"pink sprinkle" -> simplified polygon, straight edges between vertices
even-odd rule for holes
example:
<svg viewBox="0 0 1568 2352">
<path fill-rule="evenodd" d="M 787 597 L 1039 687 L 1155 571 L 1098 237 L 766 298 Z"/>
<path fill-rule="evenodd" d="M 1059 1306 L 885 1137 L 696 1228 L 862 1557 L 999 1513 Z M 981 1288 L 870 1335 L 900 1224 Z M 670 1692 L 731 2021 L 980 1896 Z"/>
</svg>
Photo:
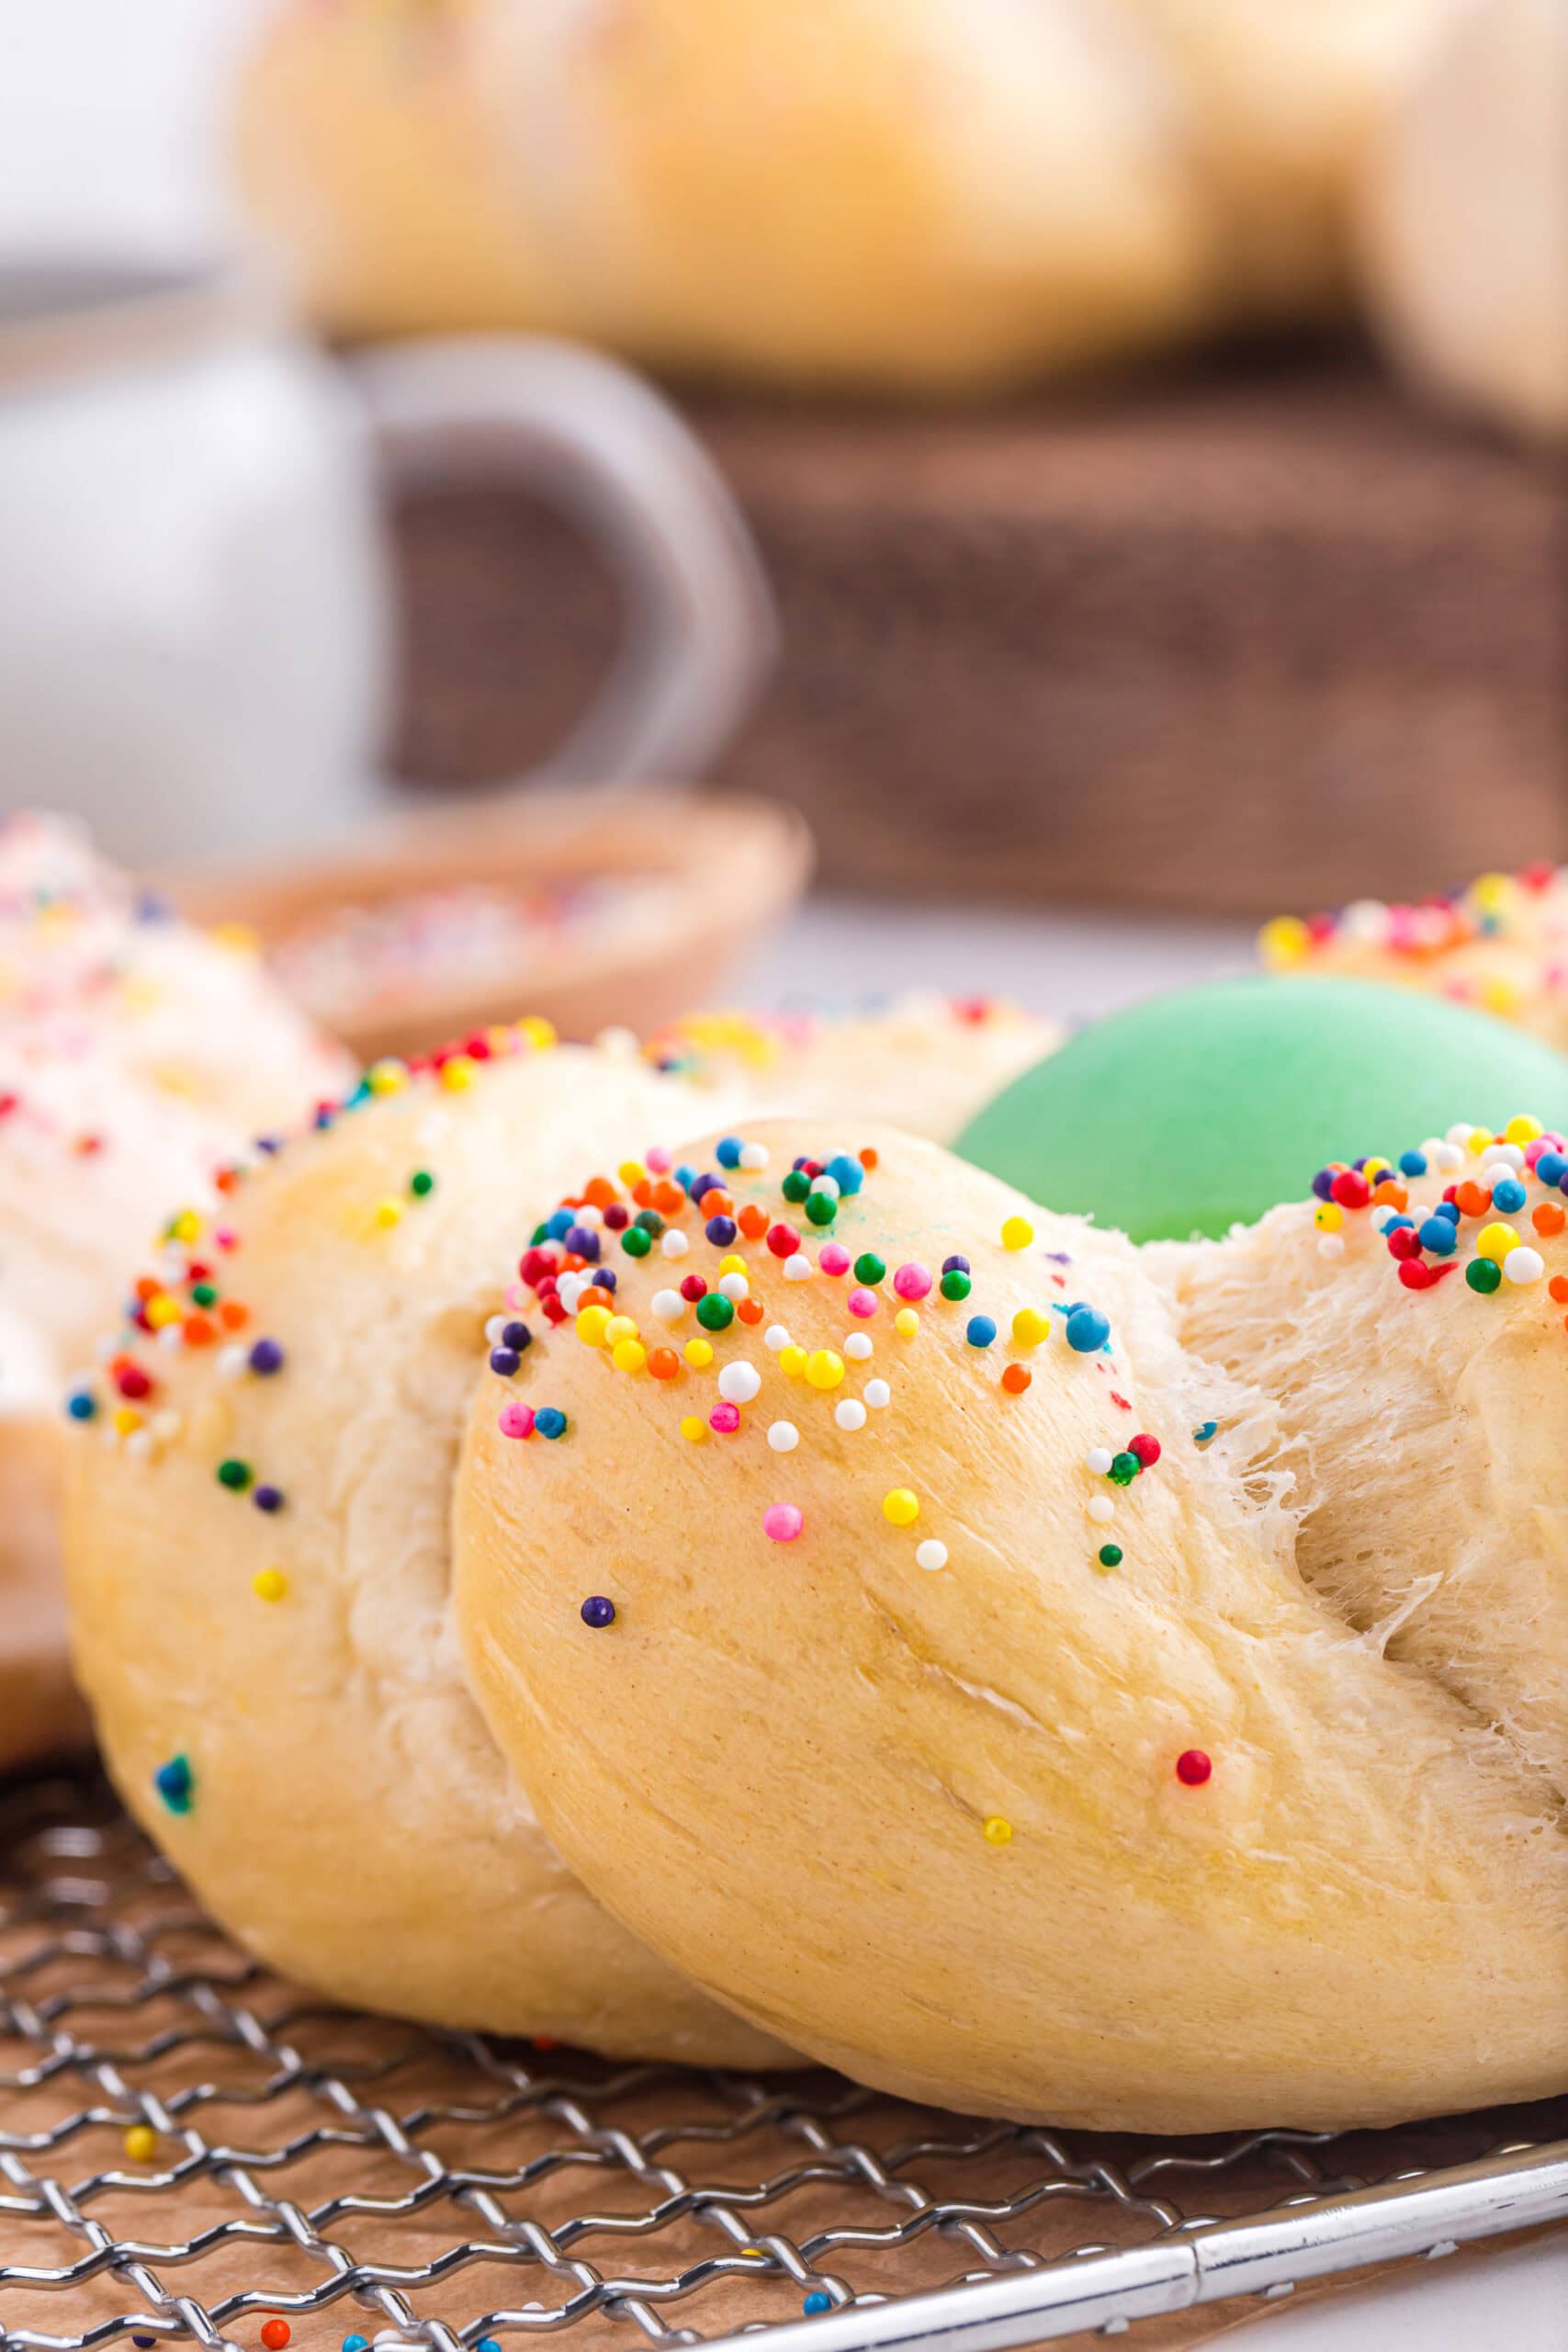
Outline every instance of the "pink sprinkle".
<svg viewBox="0 0 1568 2352">
<path fill-rule="evenodd" d="M 669 1149 L 659 1147 L 649 1148 L 645 1155 L 645 1165 L 652 1173 L 660 1174 L 668 1171 L 672 1163 L 672 1155 Z"/>
<path fill-rule="evenodd" d="M 800 1534 L 804 1524 L 802 1510 L 792 1504 L 775 1503 L 764 1511 L 762 1522 L 765 1536 L 777 1543 L 794 1542 Z"/>
<path fill-rule="evenodd" d="M 846 1273 L 852 1262 L 848 1250 L 839 1242 L 827 1242 L 818 1252 L 818 1267 L 824 1274 L 836 1277 Z"/>
<path fill-rule="evenodd" d="M 218 1247 L 227 1251 L 236 1248 L 238 1238 L 236 1231 L 232 1228 L 223 1227 L 215 1228 L 213 1238 Z"/>
<path fill-rule="evenodd" d="M 522 1310 L 529 1302 L 529 1292 L 525 1285 L 515 1282 L 507 1285 L 504 1294 L 504 1304 L 515 1310 Z"/>
<path fill-rule="evenodd" d="M 925 1297 L 932 1288 L 932 1278 L 928 1269 L 918 1261 L 907 1261 L 897 1269 L 893 1277 L 893 1291 L 902 1299 L 913 1301 Z"/>
<path fill-rule="evenodd" d="M 526 1439 L 531 1435 L 536 1421 L 533 1409 L 519 1400 L 508 1401 L 498 1415 L 498 1427 L 502 1434 L 510 1439 Z"/>
<path fill-rule="evenodd" d="M 877 1302 L 875 1293 L 866 1287 L 859 1287 L 851 1293 L 847 1302 L 849 1313 L 863 1319 L 872 1317 L 876 1311 Z"/>
<path fill-rule="evenodd" d="M 731 1434 L 737 1431 L 740 1425 L 740 1415 L 738 1406 L 728 1402 L 721 1402 L 709 1415 L 709 1426 L 716 1432 L 722 1434 Z"/>
</svg>

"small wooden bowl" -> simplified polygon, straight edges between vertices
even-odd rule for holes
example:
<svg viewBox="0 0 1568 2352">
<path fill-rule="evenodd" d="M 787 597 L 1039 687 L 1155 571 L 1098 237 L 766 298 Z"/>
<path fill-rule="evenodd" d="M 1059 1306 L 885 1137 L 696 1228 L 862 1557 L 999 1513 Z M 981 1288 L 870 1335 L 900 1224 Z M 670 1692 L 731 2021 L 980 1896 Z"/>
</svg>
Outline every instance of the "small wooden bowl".
<svg viewBox="0 0 1568 2352">
<path fill-rule="evenodd" d="M 795 811 L 761 802 L 642 787 L 631 792 L 534 791 L 503 800 L 379 824 L 352 846 L 279 865 L 195 869 L 159 877 L 182 910 L 200 923 L 243 923 L 268 951 L 321 915 L 469 886 L 526 893 L 578 878 L 655 878 L 670 885 L 668 917 L 652 935 L 642 922 L 627 941 L 567 942 L 547 967 L 520 977 L 423 988 L 417 998 L 367 1009 L 362 1016 L 318 1015 L 362 1059 L 427 1051 L 455 1037 L 528 1012 L 549 1019 L 563 1036 L 582 1039 L 621 1023 L 643 1035 L 714 998 L 733 958 L 791 910 L 807 884 L 815 856 L 809 830 Z"/>
</svg>

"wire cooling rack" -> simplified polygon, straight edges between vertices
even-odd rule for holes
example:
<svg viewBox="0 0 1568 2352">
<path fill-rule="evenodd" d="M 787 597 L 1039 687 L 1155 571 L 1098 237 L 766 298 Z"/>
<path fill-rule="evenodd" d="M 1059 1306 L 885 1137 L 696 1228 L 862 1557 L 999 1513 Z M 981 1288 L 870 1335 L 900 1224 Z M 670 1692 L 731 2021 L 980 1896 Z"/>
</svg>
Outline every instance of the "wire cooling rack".
<svg viewBox="0 0 1568 2352">
<path fill-rule="evenodd" d="M 1094 2329 L 1169 2346 L 1211 2333 L 1222 2297 L 1283 2293 L 1312 2277 L 1568 2216 L 1568 2100 L 1401 2132 L 1332 2138 L 1288 2131 L 1173 2144 L 975 2122 L 880 2098 L 824 2074 L 767 2079 L 605 2065 L 581 2055 L 332 2012 L 251 1963 L 208 1922 L 97 1782 L 54 1779 L 0 1792 L 0 2346 L 64 2352 L 96 2345 L 261 2346 L 287 2322 L 296 2352 L 334 2352 L 345 2336 L 450 2352 L 570 2330 L 583 2346 L 723 2344 L 764 2327 L 770 2352 L 863 2352 L 893 2345 L 977 2352 Z"/>
</svg>

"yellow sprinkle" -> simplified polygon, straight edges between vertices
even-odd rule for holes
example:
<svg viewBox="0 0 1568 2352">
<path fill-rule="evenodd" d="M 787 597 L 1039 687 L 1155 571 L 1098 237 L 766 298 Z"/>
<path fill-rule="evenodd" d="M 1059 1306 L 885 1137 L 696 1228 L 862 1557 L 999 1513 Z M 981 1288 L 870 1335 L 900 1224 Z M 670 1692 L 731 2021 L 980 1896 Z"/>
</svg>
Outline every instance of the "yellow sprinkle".
<svg viewBox="0 0 1568 2352">
<path fill-rule="evenodd" d="M 124 2153 L 129 2161 L 138 2163 L 152 2162 L 156 2156 L 158 2149 L 158 2135 L 151 2127 L 143 2123 L 131 2126 L 124 2132 L 122 2143 Z"/>
<path fill-rule="evenodd" d="M 796 1345 L 790 1344 L 780 1351 L 778 1361 L 782 1371 L 791 1378 L 800 1377 L 806 1372 L 808 1361 L 807 1351 Z"/>
<path fill-rule="evenodd" d="M 590 1346 L 602 1347 L 606 1344 L 607 1327 L 610 1320 L 609 1310 L 601 1305 L 581 1309 L 576 1317 L 575 1327 L 579 1338 Z"/>
<path fill-rule="evenodd" d="M 1479 990 L 1480 1000 L 1485 1010 L 1503 1016 L 1512 1015 L 1519 1011 L 1523 1001 L 1523 993 L 1520 984 L 1510 977 L 1501 974 L 1492 974 L 1483 978 Z"/>
<path fill-rule="evenodd" d="M 558 1041 L 558 1034 L 554 1024 L 541 1016 L 525 1016 L 516 1023 L 516 1033 L 537 1050 L 544 1051 L 553 1048 Z"/>
<path fill-rule="evenodd" d="M 1257 944 L 1259 956 L 1267 967 L 1276 969 L 1303 961 L 1310 950 L 1311 935 L 1305 923 L 1296 917 L 1280 916 L 1265 923 L 1258 933 Z"/>
<path fill-rule="evenodd" d="M 913 1307 L 906 1306 L 898 1310 L 894 1317 L 894 1329 L 900 1338 L 909 1340 L 918 1332 L 919 1326 L 919 1316 Z"/>
<path fill-rule="evenodd" d="M 682 1352 L 686 1363 L 694 1369 L 702 1370 L 709 1366 L 713 1360 L 714 1351 L 711 1342 L 705 1338 L 694 1337 L 686 1343 Z"/>
<path fill-rule="evenodd" d="M 804 1369 L 807 1383 L 818 1390 L 831 1390 L 843 1381 L 845 1368 L 842 1359 L 833 1351 L 824 1349 L 812 1351 L 807 1359 Z"/>
<path fill-rule="evenodd" d="M 1033 1226 L 1023 1216 L 1015 1215 L 1007 1218 L 1001 1227 L 1001 1240 L 1003 1248 L 1010 1251 L 1026 1250 L 1035 1238 Z"/>
<path fill-rule="evenodd" d="M 195 1210 L 187 1209 L 181 1212 L 171 1220 L 168 1230 L 172 1238 L 185 1243 L 194 1242 L 202 1232 L 202 1220 Z"/>
<path fill-rule="evenodd" d="M 1516 886 L 1511 876 L 1499 873 L 1489 873 L 1479 877 L 1472 884 L 1468 895 L 1472 904 L 1484 913 L 1498 913 L 1504 911 L 1514 896 Z"/>
<path fill-rule="evenodd" d="M 604 1329 L 605 1341 L 613 1348 L 622 1340 L 637 1339 L 639 1335 L 639 1328 L 636 1320 L 628 1316 L 618 1314 L 607 1315 Z"/>
<path fill-rule="evenodd" d="M 684 1439 L 695 1444 L 705 1443 L 710 1435 L 707 1422 L 699 1416 L 689 1415 L 683 1417 L 680 1424 L 681 1433 Z"/>
<path fill-rule="evenodd" d="M 902 1526 L 910 1524 L 919 1517 L 920 1508 L 919 1498 L 913 1491 L 905 1487 L 891 1489 L 885 1497 L 882 1507 L 885 1517 L 894 1524 Z"/>
<path fill-rule="evenodd" d="M 987 1842 L 998 1847 L 1004 1846 L 1011 1841 L 1013 1834 L 1012 1825 L 1002 1816 L 988 1816 L 983 1824 L 983 1833 Z"/>
<path fill-rule="evenodd" d="M 720 1278 L 729 1274 L 737 1273 L 746 1277 L 748 1271 L 745 1260 L 738 1254 L 732 1252 L 726 1255 L 720 1261 L 718 1272 Z"/>
<path fill-rule="evenodd" d="M 396 1200 L 389 1197 L 384 1197 L 377 1203 L 374 1212 L 374 1222 L 379 1228 L 388 1229 L 394 1227 L 400 1223 L 403 1212 L 401 1204 Z"/>
<path fill-rule="evenodd" d="M 259 953 L 259 941 L 255 931 L 249 926 L 237 922 L 226 922 L 212 927 L 207 935 L 213 944 L 236 954 L 254 955 Z"/>
<path fill-rule="evenodd" d="M 1492 1132 L 1484 1128 L 1477 1127 L 1471 1131 L 1468 1139 L 1468 1148 L 1472 1156 L 1480 1157 L 1490 1148 L 1493 1141 Z"/>
<path fill-rule="evenodd" d="M 1032 1349 L 1045 1342 L 1050 1335 L 1050 1320 L 1047 1315 L 1034 1308 L 1023 1308 L 1017 1311 L 1012 1319 L 1011 1332 L 1014 1342 L 1021 1347 Z"/>
<path fill-rule="evenodd" d="M 1477 1235 L 1476 1250 L 1479 1256 L 1490 1259 L 1500 1264 L 1512 1250 L 1519 1246 L 1519 1236 L 1512 1226 L 1505 1222 L 1493 1222 L 1483 1227 Z"/>
<path fill-rule="evenodd" d="M 1339 1204 L 1330 1201 L 1319 1203 L 1314 1212 L 1314 1226 L 1319 1229 L 1329 1232 L 1337 1231 L 1344 1225 L 1344 1212 Z"/>
<path fill-rule="evenodd" d="M 156 1329 L 178 1321 L 181 1317 L 182 1310 L 177 1301 L 166 1294 L 159 1294 L 146 1303 L 144 1313 L 150 1327 Z"/>
<path fill-rule="evenodd" d="M 1540 1137 L 1543 1132 L 1542 1123 L 1532 1115 L 1520 1114 L 1509 1120 L 1504 1131 L 1504 1140 L 1521 1147 Z"/>
<path fill-rule="evenodd" d="M 624 1373 L 634 1374 L 639 1373 L 646 1367 L 648 1351 L 638 1340 L 626 1339 L 619 1341 L 613 1350 L 612 1361 L 616 1370 Z"/>
<path fill-rule="evenodd" d="M 1383 1156 L 1374 1154 L 1368 1157 L 1362 1165 L 1362 1174 L 1371 1182 L 1375 1182 L 1383 1171 L 1392 1170 L 1392 1162 Z"/>
<path fill-rule="evenodd" d="M 130 1406 L 123 1405 L 116 1408 L 113 1417 L 113 1426 L 117 1433 L 122 1436 L 128 1436 L 142 1427 L 143 1416 Z"/>
<path fill-rule="evenodd" d="M 406 1086 L 408 1075 L 406 1065 L 400 1058 L 388 1057 L 372 1063 L 366 1072 L 367 1082 L 372 1093 L 380 1096 L 395 1093 Z"/>
<path fill-rule="evenodd" d="M 440 1079 L 442 1085 L 449 1091 L 463 1091 L 472 1087 L 477 1074 L 477 1066 L 470 1057 L 457 1054 L 441 1065 Z"/>
<path fill-rule="evenodd" d="M 276 1602 L 284 1597 L 288 1589 L 288 1581 L 284 1573 L 276 1567 L 267 1567 L 257 1572 L 252 1578 L 252 1589 L 257 1598 L 266 1602 Z"/>
<path fill-rule="evenodd" d="M 643 1164 L 636 1160 L 627 1160 L 620 1163 L 616 1172 L 620 1182 L 628 1191 L 646 1180 L 647 1171 Z"/>
</svg>

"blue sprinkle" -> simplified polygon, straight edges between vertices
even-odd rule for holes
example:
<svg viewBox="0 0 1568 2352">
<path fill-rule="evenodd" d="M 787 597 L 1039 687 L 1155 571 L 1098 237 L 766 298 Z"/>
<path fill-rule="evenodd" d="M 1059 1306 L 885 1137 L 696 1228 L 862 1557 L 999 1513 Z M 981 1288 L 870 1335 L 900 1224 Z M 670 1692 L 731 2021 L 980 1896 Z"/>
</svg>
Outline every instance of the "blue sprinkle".
<svg viewBox="0 0 1568 2352">
<path fill-rule="evenodd" d="M 1439 1256 L 1448 1256 L 1453 1254 L 1457 1240 L 1457 1229 L 1455 1224 L 1443 1217 L 1433 1216 L 1427 1218 L 1418 1229 L 1418 1238 L 1423 1248 Z"/>
<path fill-rule="evenodd" d="M 1540 1153 L 1536 1160 L 1534 1172 L 1538 1180 L 1547 1186 L 1560 1184 L 1564 1175 L 1568 1175 L 1568 1158 L 1554 1149 L 1549 1149 Z"/>
<path fill-rule="evenodd" d="M 1527 1199 L 1526 1188 L 1515 1178 L 1510 1177 L 1498 1182 L 1493 1189 L 1493 1207 L 1502 1213 L 1514 1213 L 1523 1208 Z"/>
<path fill-rule="evenodd" d="M 672 1170 L 672 1179 L 682 1189 L 689 1193 L 697 1171 L 688 1164 L 682 1163 Z"/>
<path fill-rule="evenodd" d="M 341 2352 L 369 2352 L 368 2339 L 358 2334 L 349 2334 L 343 2339 Z"/>
<path fill-rule="evenodd" d="M 1425 1175 L 1427 1170 L 1427 1162 L 1425 1155 L 1418 1150 L 1411 1149 L 1402 1153 L 1398 1164 L 1401 1173 L 1409 1179 Z"/>
<path fill-rule="evenodd" d="M 1199 1425 L 1192 1432 L 1193 1443 L 1201 1447 L 1208 1445 L 1217 1433 L 1217 1420 L 1210 1419 Z"/>
<path fill-rule="evenodd" d="M 1111 1328 L 1109 1319 L 1103 1313 L 1087 1305 L 1077 1305 L 1068 1315 L 1066 1332 L 1068 1344 L 1076 1351 L 1084 1353 L 1096 1352 L 1104 1347 L 1109 1340 Z"/>
<path fill-rule="evenodd" d="M 495 2338 L 487 2337 L 480 2340 L 475 2348 L 475 2352 L 502 2352 L 502 2348 Z"/>
<path fill-rule="evenodd" d="M 725 1136 L 717 1144 L 714 1154 L 719 1166 L 727 1170 L 739 1168 L 741 1147 L 741 1139 L 732 1136 Z"/>
<path fill-rule="evenodd" d="M 546 1232 L 551 1239 L 563 1240 L 575 1223 L 574 1212 L 561 1207 L 552 1214 L 546 1223 Z"/>
<path fill-rule="evenodd" d="M 1457 1227 L 1460 1221 L 1460 1212 L 1456 1203 L 1450 1201 L 1444 1201 L 1436 1204 L 1431 1214 L 1447 1219 Z"/>
<path fill-rule="evenodd" d="M 1405 1227 L 1414 1229 L 1414 1221 L 1408 1215 L 1397 1214 L 1389 1217 L 1382 1228 L 1385 1236 L 1397 1228 Z"/>
<path fill-rule="evenodd" d="M 807 2295 L 803 2302 L 803 2312 L 807 2315 L 818 2315 L 831 2309 L 831 2298 L 827 2292 L 817 2290 Z"/>
<path fill-rule="evenodd" d="M 65 1401 L 65 1411 L 69 1417 L 78 1421 L 85 1421 L 94 1418 L 97 1409 L 96 1400 L 90 1391 L 78 1389 L 69 1394 Z"/>
<path fill-rule="evenodd" d="M 317 1130 L 325 1131 L 332 1126 L 334 1115 L 333 1106 L 322 1103 L 317 1110 L 314 1115 L 313 1125 Z"/>
<path fill-rule="evenodd" d="M 169 1811 L 180 1815 L 188 1814 L 192 1806 L 194 1789 L 194 1775 L 187 1757 L 180 1752 L 155 1769 L 152 1778 L 155 1789 Z"/>
<path fill-rule="evenodd" d="M 566 1432 L 568 1417 L 559 1409 L 552 1407 L 545 1407 L 536 1411 L 535 1427 L 539 1434 L 549 1440 L 558 1439 Z"/>
<path fill-rule="evenodd" d="M 863 1186 L 864 1171 L 858 1160 L 844 1152 L 834 1155 L 827 1163 L 825 1171 L 836 1181 L 843 1196 L 852 1196 L 859 1193 Z"/>
<path fill-rule="evenodd" d="M 979 1349 L 988 1348 L 995 1340 L 998 1328 L 994 1319 L 987 1315 L 976 1315 L 968 1319 L 965 1334 L 969 1345 Z"/>
</svg>

